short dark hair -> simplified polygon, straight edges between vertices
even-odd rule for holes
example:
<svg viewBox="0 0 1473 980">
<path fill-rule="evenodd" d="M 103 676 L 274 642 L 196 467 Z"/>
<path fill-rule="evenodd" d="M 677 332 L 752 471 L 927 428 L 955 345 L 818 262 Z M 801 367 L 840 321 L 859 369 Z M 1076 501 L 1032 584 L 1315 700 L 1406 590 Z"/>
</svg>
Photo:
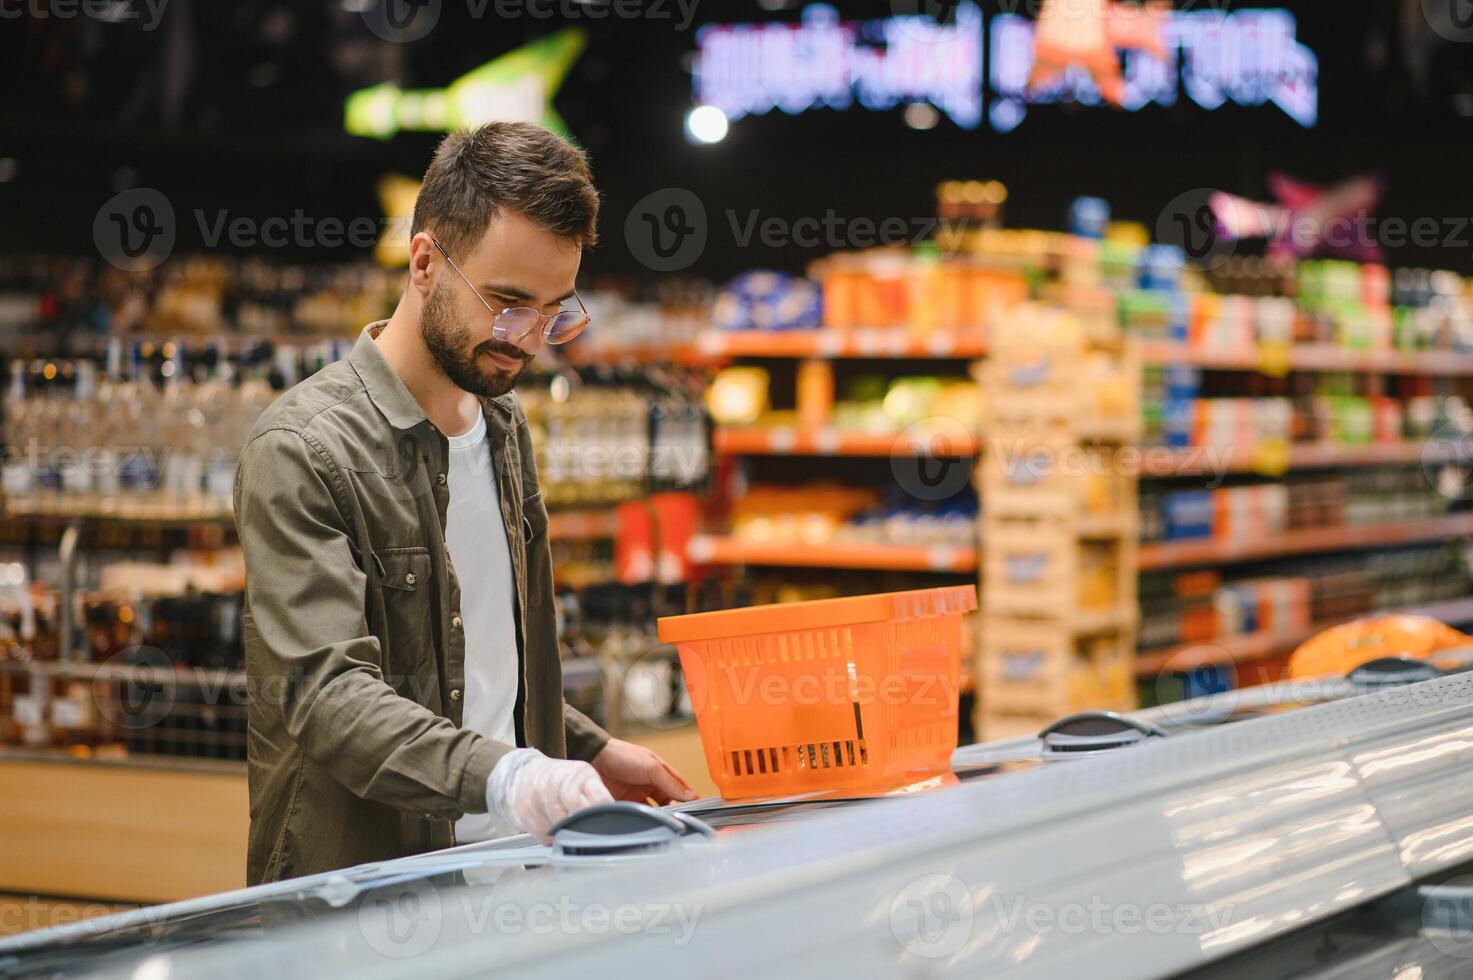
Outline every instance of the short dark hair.
<svg viewBox="0 0 1473 980">
<path fill-rule="evenodd" d="M 493 122 L 472 130 L 451 133 L 440 144 L 425 175 L 414 209 L 411 236 L 430 227 L 450 254 L 460 257 L 477 246 L 491 219 L 505 208 L 521 215 L 539 226 L 585 247 L 596 243 L 599 200 L 584 153 L 566 140 L 531 123 Z"/>
</svg>

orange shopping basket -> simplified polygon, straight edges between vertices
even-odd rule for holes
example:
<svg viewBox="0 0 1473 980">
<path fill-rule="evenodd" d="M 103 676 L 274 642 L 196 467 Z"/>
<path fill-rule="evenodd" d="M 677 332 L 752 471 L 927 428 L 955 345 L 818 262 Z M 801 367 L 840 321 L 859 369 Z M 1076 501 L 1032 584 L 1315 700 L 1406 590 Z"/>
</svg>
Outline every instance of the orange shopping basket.
<svg viewBox="0 0 1473 980">
<path fill-rule="evenodd" d="M 962 615 L 978 608 L 974 585 L 762 606 L 660 619 L 659 640 L 676 644 L 712 778 L 726 799 L 839 789 L 877 790 L 947 771 L 957 742 Z"/>
</svg>

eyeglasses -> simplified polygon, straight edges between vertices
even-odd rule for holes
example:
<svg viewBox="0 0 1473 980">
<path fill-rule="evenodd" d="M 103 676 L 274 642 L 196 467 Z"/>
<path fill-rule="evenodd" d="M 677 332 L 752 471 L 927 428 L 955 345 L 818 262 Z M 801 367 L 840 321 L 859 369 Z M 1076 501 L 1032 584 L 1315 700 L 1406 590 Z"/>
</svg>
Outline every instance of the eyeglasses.
<svg viewBox="0 0 1473 980">
<path fill-rule="evenodd" d="M 579 335 L 592 322 L 588 311 L 575 291 L 572 296 L 579 305 L 580 311 L 565 310 L 554 314 L 543 314 L 530 307 L 512 307 L 498 311 L 493 308 L 459 268 L 443 246 L 432 237 L 433 244 L 451 267 L 493 317 L 492 335 L 498 340 L 514 342 L 524 339 L 545 322 L 542 332 L 543 341 L 552 345 L 565 344 Z"/>
</svg>

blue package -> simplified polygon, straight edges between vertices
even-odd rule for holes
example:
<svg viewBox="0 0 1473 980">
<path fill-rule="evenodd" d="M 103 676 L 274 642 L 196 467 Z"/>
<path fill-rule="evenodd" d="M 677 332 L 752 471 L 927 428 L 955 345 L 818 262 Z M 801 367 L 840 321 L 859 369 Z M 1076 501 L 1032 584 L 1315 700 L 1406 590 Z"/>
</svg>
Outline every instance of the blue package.
<svg viewBox="0 0 1473 980">
<path fill-rule="evenodd" d="M 1195 413 L 1196 399 L 1167 397 L 1163 402 L 1161 416 L 1161 428 L 1163 445 L 1173 448 L 1189 448 L 1192 443 L 1193 420 Z"/>
<path fill-rule="evenodd" d="M 1212 491 L 1185 491 L 1165 495 L 1162 499 L 1162 512 L 1165 528 L 1165 535 L 1168 540 L 1193 540 L 1211 537 L 1213 518 Z"/>
<path fill-rule="evenodd" d="M 1100 197 L 1080 196 L 1072 202 L 1069 211 L 1069 228 L 1072 233 L 1081 237 L 1093 239 L 1104 239 L 1111 213 L 1110 204 Z"/>
</svg>

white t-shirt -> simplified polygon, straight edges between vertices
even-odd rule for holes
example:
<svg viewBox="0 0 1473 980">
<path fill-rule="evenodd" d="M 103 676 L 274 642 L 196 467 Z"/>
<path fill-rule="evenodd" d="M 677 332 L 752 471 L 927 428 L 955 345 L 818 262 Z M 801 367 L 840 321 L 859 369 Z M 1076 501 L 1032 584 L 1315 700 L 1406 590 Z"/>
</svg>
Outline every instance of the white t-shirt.
<svg viewBox="0 0 1473 980">
<path fill-rule="evenodd" d="M 484 416 L 478 413 L 473 427 L 463 435 L 450 437 L 449 494 L 446 535 L 450 558 L 459 581 L 465 645 L 464 727 L 500 742 L 516 745 L 514 710 L 519 686 L 513 573 Z M 487 814 L 464 814 L 454 827 L 458 843 L 489 839 L 505 832 L 493 826 Z"/>
</svg>

